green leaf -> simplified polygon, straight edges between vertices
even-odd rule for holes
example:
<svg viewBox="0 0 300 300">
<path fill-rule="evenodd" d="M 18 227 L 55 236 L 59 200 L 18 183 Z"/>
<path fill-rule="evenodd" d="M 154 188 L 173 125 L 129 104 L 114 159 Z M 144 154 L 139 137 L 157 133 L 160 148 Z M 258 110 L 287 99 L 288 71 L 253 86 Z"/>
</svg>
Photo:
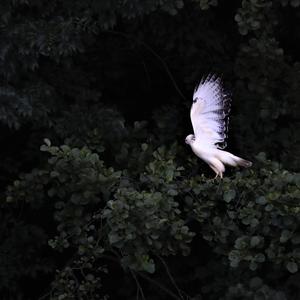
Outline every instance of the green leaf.
<svg viewBox="0 0 300 300">
<path fill-rule="evenodd" d="M 236 196 L 236 191 L 231 189 L 225 192 L 223 197 L 224 201 L 228 203 L 232 201 Z"/>
<path fill-rule="evenodd" d="M 258 266 L 256 262 L 255 261 L 251 261 L 250 265 L 249 266 L 250 270 L 255 271 L 256 270 Z"/>
<path fill-rule="evenodd" d="M 265 197 L 263 196 L 261 196 L 257 198 L 256 201 L 257 204 L 263 205 L 267 204 L 267 201 Z"/>
<path fill-rule="evenodd" d="M 40 147 L 40 151 L 45 152 L 47 152 L 49 148 L 48 147 L 47 145 L 41 145 Z"/>
<path fill-rule="evenodd" d="M 283 243 L 287 242 L 291 237 L 292 236 L 292 232 L 291 232 L 288 230 L 283 230 L 280 237 L 280 242 Z"/>
<path fill-rule="evenodd" d="M 155 271 L 155 265 L 152 260 L 144 262 L 143 263 L 142 268 L 147 272 L 153 274 Z"/>
<path fill-rule="evenodd" d="M 109 240 L 110 244 L 112 244 L 116 243 L 121 240 L 121 238 L 118 234 L 114 233 L 110 233 L 109 236 Z"/>
<path fill-rule="evenodd" d="M 174 170 L 172 168 L 168 168 L 166 172 L 166 176 L 167 182 L 169 182 L 173 180 L 174 176 Z"/>
<path fill-rule="evenodd" d="M 148 149 L 148 145 L 145 143 L 144 142 L 141 146 L 142 150 L 145 151 Z"/>
<path fill-rule="evenodd" d="M 59 175 L 59 172 L 55 171 L 52 171 L 50 174 L 50 175 L 52 178 L 59 177 L 60 173 Z"/>
<path fill-rule="evenodd" d="M 257 247 L 255 246 L 259 245 L 260 241 L 260 238 L 257 236 L 253 236 L 250 241 L 251 248 L 252 247 Z"/>
<path fill-rule="evenodd" d="M 259 253 L 257 254 L 256 254 L 254 258 L 255 262 L 257 262 L 261 263 L 265 261 L 265 255 L 263 253 Z"/>
<path fill-rule="evenodd" d="M 233 267 L 237 267 L 241 259 L 240 256 L 240 252 L 236 250 L 233 250 L 229 253 L 228 257 L 230 261 L 230 265 Z"/>
<path fill-rule="evenodd" d="M 51 141 L 47 138 L 44 139 L 45 144 L 49 147 L 51 146 Z"/>
<path fill-rule="evenodd" d="M 236 14 L 234 18 L 237 23 L 238 21 L 238 23 L 242 21 L 242 18 L 240 14 Z"/>
<path fill-rule="evenodd" d="M 177 196 L 178 194 L 178 192 L 177 191 L 173 189 L 169 189 L 168 191 L 168 195 L 173 196 Z"/>
<path fill-rule="evenodd" d="M 287 270 L 291 273 L 296 273 L 298 270 L 298 266 L 296 262 L 293 262 L 291 261 L 287 263 L 286 266 Z"/>
</svg>

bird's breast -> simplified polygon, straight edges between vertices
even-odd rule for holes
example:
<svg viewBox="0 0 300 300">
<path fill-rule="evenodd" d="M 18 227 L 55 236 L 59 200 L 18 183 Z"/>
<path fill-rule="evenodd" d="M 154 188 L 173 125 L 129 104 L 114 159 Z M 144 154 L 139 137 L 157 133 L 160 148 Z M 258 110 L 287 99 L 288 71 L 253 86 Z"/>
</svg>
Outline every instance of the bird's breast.
<svg viewBox="0 0 300 300">
<path fill-rule="evenodd" d="M 191 146 L 192 150 L 195 154 L 196 155 L 203 160 L 207 162 L 213 157 L 214 151 L 216 149 L 214 149 L 210 147 L 203 146 L 200 144 L 192 144 Z"/>
</svg>

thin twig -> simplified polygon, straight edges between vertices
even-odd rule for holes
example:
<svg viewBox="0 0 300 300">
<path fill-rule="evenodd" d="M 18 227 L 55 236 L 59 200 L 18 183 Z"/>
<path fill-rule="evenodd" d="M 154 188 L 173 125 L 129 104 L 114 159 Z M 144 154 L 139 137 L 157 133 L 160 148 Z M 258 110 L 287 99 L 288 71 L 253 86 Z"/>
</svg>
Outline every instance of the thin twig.
<svg viewBox="0 0 300 300">
<path fill-rule="evenodd" d="M 160 288 L 163 291 L 174 299 L 178 300 L 182 300 L 182 298 L 180 298 L 174 293 L 164 286 L 160 284 L 160 283 L 146 275 L 146 274 L 139 272 L 137 272 L 138 275 L 148 281 Z M 119 263 L 120 261 L 116 257 L 109 255 L 101 255 L 102 257 Z M 131 269 L 130 272 L 133 272 Z"/>
<path fill-rule="evenodd" d="M 157 257 L 159 258 L 163 265 L 170 280 L 173 285 L 177 291 L 181 298 L 181 299 L 185 299 L 184 298 L 182 294 L 181 291 L 175 281 L 169 269 L 169 268 L 166 263 L 162 257 L 158 255 Z"/>
<path fill-rule="evenodd" d="M 49 291 L 49 292 L 40 297 L 38 300 L 42 300 L 47 298 L 45 297 L 48 297 L 51 293 L 51 291 Z"/>
<path fill-rule="evenodd" d="M 139 296 L 139 292 L 141 295 L 142 299 L 146 300 L 146 299 L 144 295 L 143 290 L 135 274 L 131 269 L 130 272 L 136 283 L 137 287 L 137 300 L 138 300 Z"/>
<path fill-rule="evenodd" d="M 176 90 L 183 99 L 186 100 L 186 98 L 181 91 L 178 86 L 175 80 L 166 63 L 159 54 L 156 53 L 149 45 L 142 41 L 137 40 L 132 36 L 126 33 L 121 32 L 112 30 L 106 30 L 108 31 L 103 31 L 105 32 L 114 34 L 122 36 L 128 39 L 134 40 L 135 42 L 140 44 L 146 49 L 154 56 L 157 57 L 155 58 L 161 62 L 159 63 L 161 63 L 173 84 Z"/>
<path fill-rule="evenodd" d="M 139 294 L 140 293 L 143 300 L 147 300 L 146 299 L 144 295 L 143 290 L 134 272 L 129 267 L 129 270 L 136 283 L 137 287 L 137 300 L 138 300 Z M 111 252 L 115 254 L 116 257 L 115 257 L 108 255 L 103 255 L 101 256 L 112 260 L 116 262 L 120 263 L 121 257 L 118 252 L 113 249 L 110 249 Z"/>
<path fill-rule="evenodd" d="M 186 98 L 181 91 L 178 86 L 167 65 L 165 61 L 150 47 L 145 43 L 144 42 L 140 42 L 143 46 L 157 58 L 162 64 L 170 78 L 175 88 L 181 97 L 185 100 L 186 100 Z"/>
<path fill-rule="evenodd" d="M 174 299 L 179 300 L 183 300 L 180 298 L 175 294 L 164 286 L 160 284 L 160 283 L 146 275 L 147 274 L 142 273 L 138 273 L 139 276 L 145 279 L 153 284 L 159 288 Z"/>
</svg>

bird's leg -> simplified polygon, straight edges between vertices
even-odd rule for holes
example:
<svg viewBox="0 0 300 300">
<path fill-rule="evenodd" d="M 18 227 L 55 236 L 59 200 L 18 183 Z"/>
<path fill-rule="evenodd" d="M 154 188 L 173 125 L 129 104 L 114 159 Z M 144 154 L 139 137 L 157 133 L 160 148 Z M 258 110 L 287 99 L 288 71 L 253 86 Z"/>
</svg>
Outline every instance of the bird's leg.
<svg viewBox="0 0 300 300">
<path fill-rule="evenodd" d="M 212 168 L 210 169 L 214 169 L 213 170 L 216 174 L 216 175 L 213 179 L 213 180 L 217 178 L 219 176 L 219 172 L 217 168 L 210 164 L 208 165 Z"/>
<path fill-rule="evenodd" d="M 220 176 L 221 180 L 223 177 L 223 172 L 225 172 L 225 167 L 221 161 L 216 158 L 210 161 L 211 167 L 213 167 L 212 169 L 217 171 L 219 176 Z"/>
<path fill-rule="evenodd" d="M 219 175 L 222 180 L 223 176 L 223 172 L 225 171 L 225 168 L 222 162 L 216 158 L 211 160 L 209 165 L 215 172 L 217 174 L 215 178 L 213 179 L 216 179 Z"/>
</svg>

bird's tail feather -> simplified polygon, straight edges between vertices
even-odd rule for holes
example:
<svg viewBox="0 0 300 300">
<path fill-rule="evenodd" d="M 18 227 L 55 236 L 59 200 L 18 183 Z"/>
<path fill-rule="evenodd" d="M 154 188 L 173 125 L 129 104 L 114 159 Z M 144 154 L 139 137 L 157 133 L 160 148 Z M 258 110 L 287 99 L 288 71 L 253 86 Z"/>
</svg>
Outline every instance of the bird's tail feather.
<svg viewBox="0 0 300 300">
<path fill-rule="evenodd" d="M 239 166 L 245 167 L 247 168 L 252 166 L 252 162 L 249 161 L 241 158 L 240 159 L 239 157 L 237 162 Z"/>
<path fill-rule="evenodd" d="M 237 166 L 247 167 L 247 168 L 252 166 L 252 162 L 236 156 L 226 151 L 223 151 L 219 150 L 219 154 L 218 157 L 224 164 L 236 167 Z"/>
</svg>

